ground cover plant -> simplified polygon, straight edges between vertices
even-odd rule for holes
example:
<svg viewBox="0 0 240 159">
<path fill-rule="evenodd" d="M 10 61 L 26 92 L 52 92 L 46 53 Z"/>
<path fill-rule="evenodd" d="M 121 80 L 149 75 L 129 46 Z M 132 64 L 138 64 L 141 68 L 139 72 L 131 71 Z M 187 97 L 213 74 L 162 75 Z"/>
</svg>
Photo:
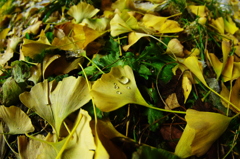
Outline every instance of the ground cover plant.
<svg viewBox="0 0 240 159">
<path fill-rule="evenodd" d="M 108 158 L 117 159 L 154 159 L 159 158 L 176 159 L 180 158 L 203 159 L 231 159 L 240 158 L 240 121 L 239 117 L 240 105 L 240 7 L 239 1 L 231 0 L 152 0 L 146 1 L 124 0 L 52 0 L 1 0 L 0 5 L 0 134 L 0 158 L 41 159 L 104 159 Z"/>
</svg>

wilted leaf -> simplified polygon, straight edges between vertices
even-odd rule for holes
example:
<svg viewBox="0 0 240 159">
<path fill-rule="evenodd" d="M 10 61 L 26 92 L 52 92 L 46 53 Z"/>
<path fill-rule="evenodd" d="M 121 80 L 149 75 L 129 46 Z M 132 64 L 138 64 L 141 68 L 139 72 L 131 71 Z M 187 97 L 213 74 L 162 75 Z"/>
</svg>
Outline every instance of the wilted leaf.
<svg viewBox="0 0 240 159">
<path fill-rule="evenodd" d="M 229 123 L 231 119 L 230 117 L 227 117 L 221 114 L 209 112 L 202 112 L 191 109 L 186 110 L 186 114 L 185 118 L 187 122 L 187 124 L 175 150 L 175 154 L 180 157 L 182 158 L 186 158 L 195 155 L 199 157 L 203 155 L 208 151 L 211 146 L 222 134 L 227 128 Z"/>
<path fill-rule="evenodd" d="M 96 15 L 99 11 L 99 9 L 93 8 L 95 7 L 85 2 L 81 2 L 79 3 L 77 4 L 79 5 L 75 5 L 70 8 L 68 12 L 68 14 L 72 16 L 76 21 L 76 23 L 82 22 L 83 19 L 87 18 L 91 18 Z"/>
<path fill-rule="evenodd" d="M 7 29 L 3 29 L 0 33 L 0 51 L 5 47 L 4 43 L 6 39 L 8 33 L 10 29 L 11 28 L 5 28 Z"/>
<path fill-rule="evenodd" d="M 171 94 L 167 97 L 166 101 L 165 101 L 167 105 L 165 105 L 165 109 L 170 109 L 170 110 L 181 106 L 180 105 L 178 102 L 178 100 L 176 94 L 177 93 L 173 93 Z"/>
<path fill-rule="evenodd" d="M 30 76 L 30 70 L 29 66 L 25 63 L 21 61 L 15 61 L 11 63 L 12 68 L 13 66 L 12 71 L 13 77 L 17 83 L 25 82 Z"/>
<path fill-rule="evenodd" d="M 167 47 L 166 53 L 171 55 L 172 54 L 173 54 L 178 57 L 183 57 L 184 55 L 183 50 L 183 46 L 178 39 L 171 39 L 168 44 Z"/>
<path fill-rule="evenodd" d="M 9 77 L 4 83 L 2 87 L 3 92 L 3 96 L 2 103 L 7 106 L 11 105 L 15 103 L 19 100 L 19 93 L 20 95 L 23 91 L 23 88 L 17 83 L 16 82 L 12 77 Z"/>
<path fill-rule="evenodd" d="M 59 135 L 61 126 L 64 119 L 70 114 L 78 109 L 85 104 L 90 100 L 90 96 L 88 87 L 86 81 L 82 76 L 77 78 L 70 76 L 57 83 L 56 81 L 48 82 L 46 79 L 42 82 L 37 84 L 32 88 L 30 92 L 24 92 L 19 96 L 22 103 L 26 106 L 34 111 L 40 116 L 46 120 L 55 130 L 58 136 Z"/>
<path fill-rule="evenodd" d="M 0 146 L 1 144 L 0 151 L 0 159 L 4 159 L 5 153 L 7 152 L 8 148 L 8 147 L 4 138 L 6 137 L 9 138 L 4 134 L 2 133 L 4 133 L 3 128 L 3 124 L 4 123 L 0 122 Z"/>
<path fill-rule="evenodd" d="M 34 131 L 34 128 L 30 119 L 19 107 L 12 106 L 10 107 L 6 107 L 2 105 L 1 107 L 0 105 L 0 119 L 6 124 L 7 128 L 6 132 L 4 133 L 15 134 L 22 134 L 32 132 Z"/>
<path fill-rule="evenodd" d="M 120 66 L 116 67 L 112 67 L 110 73 L 105 74 L 93 84 L 91 92 L 90 91 L 93 100 L 97 107 L 102 111 L 108 112 L 111 111 L 115 110 L 129 103 L 133 103 L 141 105 L 148 105 L 141 95 L 137 87 L 133 73 L 131 67 L 130 67 L 126 65 L 123 67 Z"/>
</svg>

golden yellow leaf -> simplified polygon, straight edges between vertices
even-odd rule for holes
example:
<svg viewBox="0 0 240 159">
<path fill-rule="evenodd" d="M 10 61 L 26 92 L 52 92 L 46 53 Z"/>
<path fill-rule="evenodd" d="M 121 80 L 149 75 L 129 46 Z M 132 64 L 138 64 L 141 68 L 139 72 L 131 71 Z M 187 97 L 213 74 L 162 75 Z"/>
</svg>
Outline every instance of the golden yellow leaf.
<svg viewBox="0 0 240 159">
<path fill-rule="evenodd" d="M 138 23 L 136 18 L 130 14 L 125 10 L 124 10 L 120 13 L 115 14 L 113 18 L 111 19 L 110 24 L 111 35 L 114 37 L 124 33 L 127 33 L 139 28 Z"/>
<path fill-rule="evenodd" d="M 183 48 L 183 46 L 178 39 L 171 39 L 168 44 L 167 47 L 166 53 L 171 55 L 172 54 L 176 55 L 178 57 L 184 57 Z"/>
<path fill-rule="evenodd" d="M 87 18 L 91 18 L 96 15 L 99 11 L 99 9 L 93 8 L 95 7 L 85 2 L 82 2 L 78 3 L 78 4 L 71 7 L 70 8 L 68 12 L 68 14 L 75 18 L 76 23 L 82 22 L 83 19 Z"/>
<path fill-rule="evenodd" d="M 130 44 L 123 46 L 123 50 L 126 51 L 140 39 L 143 37 L 147 37 L 150 35 L 142 33 L 138 33 L 133 31 L 134 32 L 129 33 L 128 38 L 128 43 Z"/>
<path fill-rule="evenodd" d="M 224 82 L 226 82 L 232 80 L 233 73 L 234 61 L 234 56 L 229 56 L 229 57 L 224 68 L 223 69 L 222 74 L 222 78 Z"/>
<path fill-rule="evenodd" d="M 0 33 L 0 49 L 1 51 L 4 47 L 4 42 L 6 39 L 7 35 L 10 30 L 10 28 L 5 28 L 7 29 L 3 29 Z"/>
<path fill-rule="evenodd" d="M 240 111 L 240 102 L 239 98 L 240 99 L 239 95 L 240 87 L 240 78 L 238 78 L 235 82 L 234 86 L 233 86 L 230 94 L 230 90 L 224 85 L 224 83 L 221 84 L 221 87 L 222 89 L 220 93 L 222 97 L 226 99 L 235 105 L 237 107 L 232 107 L 231 105 L 227 103 L 223 100 L 221 100 L 222 104 L 227 108 L 229 108 L 233 111 L 237 113 L 239 113 Z"/>
<path fill-rule="evenodd" d="M 182 82 L 182 86 L 184 97 L 184 102 L 185 104 L 191 92 L 192 88 L 192 83 L 190 79 L 189 80 L 189 75 L 188 71 L 186 71 L 183 73 Z"/>
<path fill-rule="evenodd" d="M 96 30 L 94 30 L 85 25 L 84 25 L 68 23 L 67 24 L 62 26 L 63 28 L 63 32 L 65 33 L 59 37 L 55 37 L 52 43 L 52 45 L 60 49 L 65 50 L 70 50 L 85 49 L 88 44 L 93 41 L 97 38 L 103 34 L 103 32 L 100 32 Z M 65 36 L 66 35 L 68 36 Z M 61 37 L 62 36 L 64 37 Z"/>
<path fill-rule="evenodd" d="M 219 78 L 222 72 L 223 64 L 223 63 L 219 61 L 219 60 L 216 56 L 215 54 L 211 53 L 206 53 L 210 56 L 207 57 L 209 57 L 209 61 L 215 72 L 217 76 L 217 80 Z"/>
<path fill-rule="evenodd" d="M 212 25 L 211 26 L 215 28 L 219 33 L 224 34 L 224 21 L 222 17 L 217 18 L 216 20 L 212 20 Z"/>
<path fill-rule="evenodd" d="M 148 104 L 146 103 L 137 87 L 132 69 L 127 65 L 123 66 L 125 67 L 120 66 L 116 67 L 112 67 L 110 72 L 106 74 L 103 74 L 101 78 L 94 82 L 91 92 L 90 91 L 93 100 L 95 104 L 101 111 L 108 112 L 115 110 L 127 104 L 132 103 L 138 104 L 141 105 L 148 106 Z"/>
<path fill-rule="evenodd" d="M 236 26 L 235 21 L 234 23 L 232 19 L 229 15 L 226 20 L 225 18 L 224 20 L 224 24 L 225 28 L 224 26 L 225 31 L 231 34 L 235 34 L 237 30 L 238 32 L 239 28 Z"/>
<path fill-rule="evenodd" d="M 109 119 L 102 119 L 97 121 L 97 131 L 99 138 L 103 145 L 110 157 L 110 158 L 119 159 L 126 159 L 126 156 L 122 150 L 112 142 L 112 139 L 117 138 L 123 138 L 123 139 L 127 138 L 127 137 L 123 135 L 116 130 L 112 124 Z M 95 121 L 92 121 L 91 124 L 92 130 L 93 128 L 93 133 L 96 133 L 95 128 Z"/>
<path fill-rule="evenodd" d="M 3 133 L 16 134 L 22 134 L 32 132 L 34 131 L 34 128 L 32 124 L 31 120 L 25 112 L 24 112 L 18 107 L 14 106 L 6 107 L 2 105 L 0 107 L 0 117 L 3 122 L 4 120 L 4 122 L 8 128 L 8 131 Z"/>
<path fill-rule="evenodd" d="M 186 110 L 186 114 L 185 118 L 187 122 L 187 124 L 181 137 L 176 147 L 175 152 L 176 155 L 182 158 L 186 158 L 195 155 L 199 157 L 203 155 L 208 151 L 211 146 L 222 134 L 227 128 L 229 123 L 232 119 L 221 114 L 209 112 L 202 112 L 191 109 Z"/>
<path fill-rule="evenodd" d="M 157 34 L 164 33 L 176 33 L 184 30 L 182 29 L 184 28 L 180 28 L 179 24 L 175 21 L 171 20 L 168 20 L 168 17 L 162 17 L 150 14 L 145 14 L 143 18 L 142 19 L 142 23 L 147 29 L 152 30 Z"/>
<path fill-rule="evenodd" d="M 202 66 L 200 62 L 198 60 L 196 56 L 190 56 L 186 58 L 182 63 L 197 77 L 204 85 L 208 87 L 208 86 L 205 80 L 203 75 Z"/>
<path fill-rule="evenodd" d="M 207 15 L 205 12 L 206 10 L 206 6 L 203 5 L 201 6 L 190 5 L 189 7 L 188 5 L 188 9 L 194 14 L 198 16 L 203 17 Z"/>
<path fill-rule="evenodd" d="M 44 32 L 45 31 L 41 31 L 40 36 L 39 34 L 39 39 L 36 41 L 31 40 L 27 39 L 25 39 L 23 40 L 23 44 L 21 50 L 24 56 L 28 56 L 32 58 L 33 58 L 38 54 L 39 54 L 44 50 L 48 48 L 50 48 L 51 45 L 48 40 Z"/>
<path fill-rule="evenodd" d="M 70 76 L 57 83 L 54 81 L 48 82 L 48 80 L 44 80 L 44 81 L 33 86 L 30 92 L 26 92 L 22 93 L 19 97 L 22 103 L 26 106 L 34 111 L 40 116 L 46 120 L 55 130 L 58 137 L 62 123 L 67 116 L 81 107 L 89 101 L 91 97 L 90 96 L 89 90 L 85 79 L 80 76 L 77 78 Z"/>
</svg>

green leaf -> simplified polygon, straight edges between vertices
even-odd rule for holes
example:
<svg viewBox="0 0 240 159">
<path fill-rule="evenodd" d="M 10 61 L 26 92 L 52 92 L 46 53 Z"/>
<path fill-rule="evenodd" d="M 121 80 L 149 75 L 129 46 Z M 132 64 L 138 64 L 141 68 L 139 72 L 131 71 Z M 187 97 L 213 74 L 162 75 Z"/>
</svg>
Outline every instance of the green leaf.
<svg viewBox="0 0 240 159">
<path fill-rule="evenodd" d="M 138 71 L 140 75 L 141 76 L 145 78 L 147 80 L 149 75 L 151 75 L 152 74 L 149 68 L 148 69 L 145 65 L 141 64 L 143 65 L 140 65 L 139 71 Z"/>
<path fill-rule="evenodd" d="M 24 62 L 20 61 L 15 61 L 11 63 L 12 68 L 13 67 L 12 71 L 13 77 L 17 83 L 25 82 L 30 76 L 30 69 L 28 65 Z"/>
<path fill-rule="evenodd" d="M 11 77 L 9 77 L 4 83 L 2 87 L 3 93 L 3 99 L 2 103 L 7 106 L 9 106 L 15 103 L 19 100 L 19 93 L 20 95 L 23 91 L 23 88 Z"/>
<path fill-rule="evenodd" d="M 147 107 L 146 115 L 147 113 L 148 122 L 150 125 L 150 127 L 149 127 L 151 131 L 155 131 L 159 128 L 160 124 L 160 122 L 155 122 L 164 116 L 163 113 L 157 110 L 152 109 L 148 108 Z"/>
<path fill-rule="evenodd" d="M 165 159 L 179 159 L 179 157 L 178 157 L 172 153 L 163 149 L 158 149 L 153 147 L 147 146 L 143 145 L 145 146 L 141 146 L 137 151 L 133 153 L 132 158 L 133 159 L 162 159 L 160 158 Z"/>
</svg>

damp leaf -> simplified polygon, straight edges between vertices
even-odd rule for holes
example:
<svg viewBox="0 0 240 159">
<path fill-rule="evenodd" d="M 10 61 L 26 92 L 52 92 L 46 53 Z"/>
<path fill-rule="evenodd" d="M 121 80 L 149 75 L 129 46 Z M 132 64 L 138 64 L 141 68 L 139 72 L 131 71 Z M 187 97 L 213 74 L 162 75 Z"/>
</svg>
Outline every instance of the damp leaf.
<svg viewBox="0 0 240 159">
<path fill-rule="evenodd" d="M 185 118 L 187 122 L 187 124 L 181 137 L 176 147 L 175 152 L 176 155 L 182 158 L 186 158 L 195 155 L 199 157 L 203 155 L 208 151 L 211 146 L 223 133 L 227 128 L 231 119 L 231 118 L 218 113 L 197 111 L 192 109 L 187 109 Z"/>
<path fill-rule="evenodd" d="M 137 87 L 132 69 L 127 65 L 123 66 L 125 67 L 120 66 L 114 67 L 112 67 L 110 72 L 106 74 L 103 74 L 101 78 L 94 82 L 91 92 L 90 91 L 93 100 L 97 107 L 102 111 L 107 112 L 115 110 L 127 104 L 132 103 L 148 106 L 146 102 L 143 98 L 140 92 Z"/>
</svg>

